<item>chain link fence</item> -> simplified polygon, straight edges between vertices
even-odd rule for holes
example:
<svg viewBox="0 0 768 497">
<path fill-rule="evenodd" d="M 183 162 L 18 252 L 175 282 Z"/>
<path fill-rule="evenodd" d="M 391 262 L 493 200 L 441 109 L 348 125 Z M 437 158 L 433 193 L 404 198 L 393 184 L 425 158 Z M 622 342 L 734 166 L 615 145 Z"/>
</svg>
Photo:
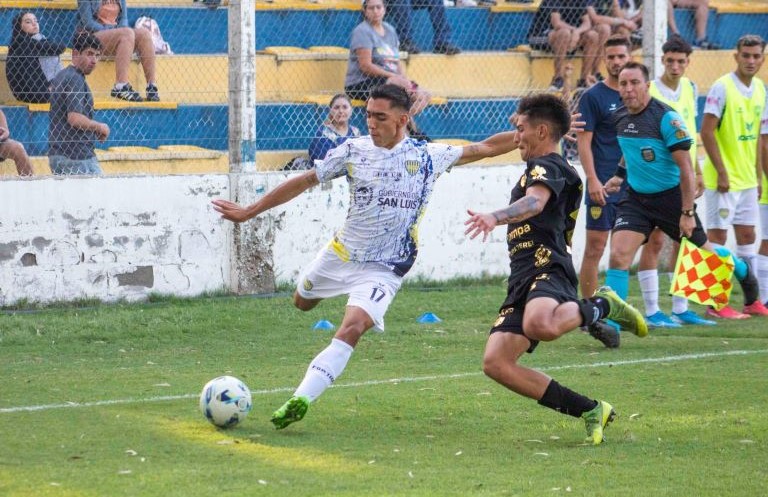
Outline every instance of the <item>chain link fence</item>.
<svg viewBox="0 0 768 497">
<path fill-rule="evenodd" d="M 101 57 L 87 80 L 93 99 L 93 120 L 109 127 L 109 135 L 102 141 L 97 129 L 89 139 L 104 174 L 228 172 L 229 103 L 231 99 L 228 78 L 235 60 L 228 52 L 228 9 L 240 4 L 181 0 L 130 0 L 124 16 L 131 39 L 128 62 L 120 62 L 122 52 L 113 36 L 100 36 L 104 44 Z M 430 104 L 414 118 L 419 129 L 433 140 L 474 141 L 508 128 L 508 118 L 520 97 L 534 90 L 547 90 L 555 81 L 553 54 L 529 39 L 541 2 L 508 2 L 501 0 L 384 0 L 384 21 L 393 26 L 401 49 L 384 55 L 403 64 L 403 76 L 431 94 Z M 361 3 L 343 0 L 275 0 L 271 2 L 256 0 L 254 18 L 243 21 L 244 25 L 255 20 L 255 102 L 244 101 L 255 108 L 255 158 L 257 170 L 279 170 L 290 166 L 305 167 L 310 144 L 330 119 L 330 98 L 345 91 L 353 31 L 367 20 Z M 74 0 L 0 1 L 0 55 L 0 65 L 5 73 L 15 57 L 26 58 L 26 66 L 52 72 L 57 61 L 63 68 L 73 64 L 72 37 L 83 23 L 83 10 Z M 718 7 L 713 1 L 705 24 L 708 49 L 694 52 L 689 75 L 698 85 L 702 98 L 715 78 L 733 69 L 732 49 L 738 36 L 748 31 L 768 37 L 768 4 L 754 1 L 746 9 Z M 0 103 L 13 139 L 23 145 L 37 176 L 52 173 L 48 157 L 51 136 L 63 136 L 49 130 L 53 114 L 50 103 L 33 101 L 22 90 L 34 90 L 31 77 L 10 78 L 0 75 Z M 46 42 L 59 48 L 45 53 L 19 53 L 13 46 L 14 23 L 26 14 L 33 15 Z M 681 8 L 674 10 L 675 27 L 688 41 L 697 41 L 697 9 Z M 581 76 L 585 51 L 577 49 L 567 57 L 560 86 L 575 87 Z M 173 53 L 165 53 L 162 44 L 146 45 L 150 34 L 132 29 L 143 16 L 153 20 Z M 594 3 L 599 15 L 632 17 L 631 3 L 622 0 L 623 13 L 617 14 L 611 1 Z M 348 123 L 366 133 L 363 102 L 354 98 Z M 0 164 L 0 176 L 15 177 L 20 171 L 10 158 Z M 111 4 L 95 1 L 90 12 L 109 18 Z M 638 38 L 649 31 L 628 25 L 628 32 Z M 135 94 L 115 87 L 115 83 L 129 83 Z"/>
</svg>

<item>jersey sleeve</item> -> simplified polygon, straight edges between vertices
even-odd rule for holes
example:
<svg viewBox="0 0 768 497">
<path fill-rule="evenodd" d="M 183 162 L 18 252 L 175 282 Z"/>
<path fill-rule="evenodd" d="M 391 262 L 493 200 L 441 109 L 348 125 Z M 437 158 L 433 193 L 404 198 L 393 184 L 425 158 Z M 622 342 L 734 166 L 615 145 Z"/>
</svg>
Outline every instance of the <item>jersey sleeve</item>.
<svg viewBox="0 0 768 497">
<path fill-rule="evenodd" d="M 320 182 L 325 182 L 346 175 L 347 171 L 347 165 L 350 161 L 352 153 L 352 142 L 349 140 L 342 144 L 328 151 L 324 159 L 314 161 L 317 176 Z"/>
<path fill-rule="evenodd" d="M 558 196 L 562 191 L 565 186 L 565 179 L 562 169 L 551 156 L 545 156 L 529 161 L 529 166 L 526 171 L 525 183 L 527 188 L 535 184 L 542 184 L 548 187 L 552 192 L 554 196 Z"/>
<path fill-rule="evenodd" d="M 768 135 L 768 91 L 766 91 L 766 96 L 762 114 L 761 119 L 761 126 L 760 135 Z"/>
<path fill-rule="evenodd" d="M 592 92 L 586 92 L 582 97 L 579 103 L 579 112 L 582 114 L 581 119 L 585 122 L 584 131 L 594 132 L 597 122 L 598 116 L 598 109 Z"/>
<path fill-rule="evenodd" d="M 683 119 L 676 111 L 668 111 L 662 117 L 660 126 L 661 136 L 666 147 L 671 151 L 682 150 L 689 150 L 692 142 L 690 132 L 686 127 Z"/>
<path fill-rule="evenodd" d="M 725 105 L 726 94 L 724 85 L 718 81 L 713 84 L 707 96 L 703 114 L 711 114 L 715 116 L 719 119 L 722 115 Z"/>
<path fill-rule="evenodd" d="M 459 161 L 463 153 L 463 147 L 459 146 L 434 143 L 429 143 L 427 147 L 432 163 L 434 171 L 438 175 L 448 171 Z"/>
</svg>

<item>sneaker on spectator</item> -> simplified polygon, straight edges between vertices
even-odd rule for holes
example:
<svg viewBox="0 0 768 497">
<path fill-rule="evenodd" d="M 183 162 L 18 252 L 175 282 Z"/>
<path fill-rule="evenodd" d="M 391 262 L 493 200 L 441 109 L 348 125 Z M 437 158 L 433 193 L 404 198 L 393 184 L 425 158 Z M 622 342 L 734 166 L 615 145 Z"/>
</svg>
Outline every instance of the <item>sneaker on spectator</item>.
<svg viewBox="0 0 768 497">
<path fill-rule="evenodd" d="M 110 93 L 112 97 L 132 102 L 141 102 L 142 99 L 138 92 L 134 91 L 130 83 L 126 83 L 122 88 L 118 89 L 117 86 L 113 87 Z"/>
<path fill-rule="evenodd" d="M 434 49 L 434 53 L 449 55 L 455 55 L 461 53 L 461 50 L 456 46 L 449 43 L 441 43 L 443 44 L 436 45 Z"/>
<path fill-rule="evenodd" d="M 725 319 L 734 319 L 738 320 L 747 319 L 751 317 L 749 314 L 744 314 L 739 312 L 735 310 L 729 306 L 722 307 L 722 309 L 718 311 L 711 307 L 707 309 L 706 314 L 708 316 Z"/>
<path fill-rule="evenodd" d="M 149 84 L 146 88 L 146 101 L 151 102 L 156 102 L 160 100 L 157 86 L 153 84 Z"/>
<path fill-rule="evenodd" d="M 705 38 L 698 40 L 694 41 L 693 46 L 694 49 L 711 50 L 718 50 L 721 48 L 720 45 L 709 41 L 707 38 Z"/>
<path fill-rule="evenodd" d="M 744 307 L 744 313 L 749 315 L 758 316 L 768 316 L 768 308 L 762 303 L 758 299 L 751 304 Z"/>
<path fill-rule="evenodd" d="M 422 53 L 420 49 L 412 40 L 406 39 L 400 42 L 400 50 L 407 52 L 410 54 L 417 54 Z"/>
<path fill-rule="evenodd" d="M 454 1 L 452 0 L 443 0 L 443 3 L 444 7 L 454 7 L 455 5 Z"/>
<path fill-rule="evenodd" d="M 455 0 L 455 6 L 458 7 L 476 7 L 478 4 L 476 0 Z"/>
<path fill-rule="evenodd" d="M 549 92 L 557 92 L 562 91 L 564 85 L 564 81 L 563 78 L 558 76 L 553 78 L 548 89 Z"/>
</svg>

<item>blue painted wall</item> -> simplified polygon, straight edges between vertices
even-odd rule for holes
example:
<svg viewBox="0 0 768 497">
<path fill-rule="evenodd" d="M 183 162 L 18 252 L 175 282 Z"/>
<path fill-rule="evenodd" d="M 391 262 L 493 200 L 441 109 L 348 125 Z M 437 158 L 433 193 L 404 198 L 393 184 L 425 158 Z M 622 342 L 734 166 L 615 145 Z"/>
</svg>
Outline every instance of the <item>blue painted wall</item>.
<svg viewBox="0 0 768 497">
<path fill-rule="evenodd" d="M 256 11 L 256 49 L 274 45 L 286 45 L 307 47 L 315 45 L 347 46 L 351 30 L 361 21 L 360 12 L 328 10 Z M 131 24 L 141 15 L 150 15 L 158 21 L 164 37 L 176 53 L 185 54 L 227 53 L 227 9 L 210 10 L 198 5 L 186 8 L 138 7 L 128 9 Z M 452 31 L 452 42 L 465 50 L 504 50 L 526 42 L 527 31 L 533 16 L 531 12 L 517 13 L 494 13 L 484 8 L 448 8 L 447 15 Z M 745 33 L 757 33 L 768 39 L 768 14 L 716 14 L 711 10 L 708 27 L 709 39 L 727 48 L 733 47 L 737 38 Z M 69 42 L 76 24 L 76 11 L 36 9 L 42 32 L 53 40 Z M 428 51 L 432 49 L 432 30 L 426 10 L 416 10 L 413 16 L 413 30 L 417 44 Z M 7 44 L 10 40 L 12 17 L 23 10 L 17 9 L 1 9 L 0 14 L 0 44 Z M 677 23 L 686 39 L 693 40 L 693 11 L 680 9 L 675 12 Z"/>
</svg>

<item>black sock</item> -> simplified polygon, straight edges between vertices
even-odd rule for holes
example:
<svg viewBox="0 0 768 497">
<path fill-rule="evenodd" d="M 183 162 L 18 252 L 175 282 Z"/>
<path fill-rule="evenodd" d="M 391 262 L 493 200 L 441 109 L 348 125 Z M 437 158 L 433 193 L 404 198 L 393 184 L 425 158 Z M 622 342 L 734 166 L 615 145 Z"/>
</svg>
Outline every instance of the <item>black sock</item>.
<svg viewBox="0 0 768 497">
<path fill-rule="evenodd" d="M 579 300 L 577 303 L 581 315 L 583 320 L 582 326 L 588 326 L 601 319 L 605 318 L 608 314 L 610 309 L 608 301 L 606 299 L 599 297 L 590 297 L 592 298 Z"/>
<path fill-rule="evenodd" d="M 543 396 L 538 402 L 538 404 L 568 415 L 575 417 L 580 417 L 583 413 L 591 410 L 597 405 L 597 401 L 590 399 L 567 388 L 561 385 L 556 380 L 551 380 Z"/>
</svg>

